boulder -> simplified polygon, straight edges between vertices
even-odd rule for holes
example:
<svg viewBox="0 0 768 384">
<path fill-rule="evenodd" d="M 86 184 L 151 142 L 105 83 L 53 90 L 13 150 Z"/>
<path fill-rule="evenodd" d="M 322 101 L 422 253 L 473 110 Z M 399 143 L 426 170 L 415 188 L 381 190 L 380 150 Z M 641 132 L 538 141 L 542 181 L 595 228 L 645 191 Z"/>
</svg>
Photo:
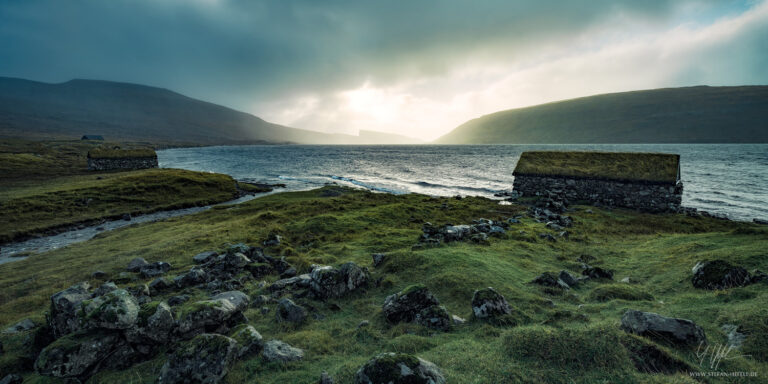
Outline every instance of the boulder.
<svg viewBox="0 0 768 384">
<path fill-rule="evenodd" d="M 296 304 L 291 300 L 286 298 L 282 298 L 278 303 L 276 313 L 276 318 L 277 322 L 301 323 L 305 321 L 308 315 L 306 310 L 302 307 Z"/>
<path fill-rule="evenodd" d="M 578 279 L 568 272 L 569 271 L 562 270 L 558 275 L 558 279 L 565 283 L 566 284 L 570 287 L 576 287 L 579 283 Z"/>
<path fill-rule="evenodd" d="M 267 247 L 280 245 L 282 238 L 280 235 L 274 233 L 270 233 L 268 236 L 267 240 L 263 241 L 263 245 Z"/>
<path fill-rule="evenodd" d="M 141 268 L 149 264 L 146 260 L 140 257 L 137 257 L 130 261 L 127 266 L 126 270 L 130 272 L 138 272 L 142 269 Z"/>
<path fill-rule="evenodd" d="M 92 374 L 91 368 L 95 366 L 110 354 L 120 342 L 119 335 L 113 331 L 99 330 L 92 330 L 69 334 L 59 339 L 50 344 L 41 351 L 35 363 L 35 370 L 41 375 L 59 377 L 78 377 L 88 373 Z"/>
<path fill-rule="evenodd" d="M 258 354 L 263 349 L 264 345 L 263 339 L 259 332 L 252 326 L 243 324 L 235 328 L 232 332 L 231 337 L 238 342 L 238 357 Z"/>
<path fill-rule="evenodd" d="M 199 267 L 193 267 L 186 273 L 182 275 L 178 276 L 174 278 L 174 282 L 177 287 L 182 288 L 199 285 L 204 283 L 208 280 L 208 276 L 204 269 Z"/>
<path fill-rule="evenodd" d="M 211 297 L 211 300 L 225 299 L 229 301 L 234 305 L 236 310 L 241 312 L 246 310 L 249 306 L 250 301 L 250 297 L 244 293 L 240 291 L 226 291 L 218 294 Z"/>
<path fill-rule="evenodd" d="M 334 380 L 332 378 L 327 372 L 323 371 L 318 382 L 318 384 L 334 384 Z"/>
<path fill-rule="evenodd" d="M 143 343 L 144 344 L 150 344 L 155 343 L 159 344 L 167 342 L 172 331 L 176 324 L 175 323 L 172 310 L 168 304 L 164 302 L 153 302 L 142 305 L 139 314 L 135 327 L 126 330 L 125 335 L 128 341 L 135 344 Z"/>
<path fill-rule="evenodd" d="M 267 362 L 286 362 L 295 361 L 303 359 L 304 351 L 298 348 L 293 347 L 288 344 L 278 340 L 271 340 L 265 343 L 262 355 Z"/>
<path fill-rule="evenodd" d="M 508 303 L 504 297 L 491 287 L 488 287 L 474 292 L 471 303 L 474 316 L 481 319 L 494 317 L 511 313 L 511 309 Z"/>
<path fill-rule="evenodd" d="M 126 329 L 132 327 L 137 321 L 139 310 L 139 305 L 136 299 L 130 293 L 123 289 L 118 289 L 101 296 L 89 300 L 85 300 L 80 303 L 80 309 L 77 314 L 80 319 L 91 327 L 110 329 Z"/>
<path fill-rule="evenodd" d="M 91 287 L 86 281 L 66 289 L 51 296 L 51 305 L 49 322 L 53 335 L 57 338 L 75 331 L 82 328 L 80 320 L 75 313 L 80 309 L 80 303 L 91 298 L 91 293 L 87 290 Z"/>
<path fill-rule="evenodd" d="M 234 304 L 226 299 L 200 301 L 190 304 L 186 304 L 182 309 L 178 322 L 178 331 L 183 334 L 192 334 L 203 333 L 206 329 L 218 327 L 223 324 L 238 312 Z"/>
<path fill-rule="evenodd" d="M 170 280 L 164 277 L 159 277 L 150 282 L 148 286 L 150 290 L 150 296 L 154 296 L 162 292 L 170 289 L 175 287 L 175 284 Z"/>
<path fill-rule="evenodd" d="M 373 254 L 372 255 L 373 267 L 378 267 L 386 258 L 386 254 L 382 253 L 375 253 Z"/>
<path fill-rule="evenodd" d="M 674 344 L 695 345 L 707 341 L 703 329 L 690 320 L 665 317 L 655 313 L 633 310 L 629 310 L 621 317 L 621 329 L 626 332 L 640 335 L 664 342 L 670 342 Z"/>
<path fill-rule="evenodd" d="M 226 268 L 238 270 L 243 268 L 252 262 L 245 254 L 238 252 L 236 253 L 228 253 L 220 257 L 220 261 Z"/>
<path fill-rule="evenodd" d="M 278 280 L 271 284 L 268 289 L 270 292 L 274 292 L 281 291 L 286 289 L 303 288 L 309 288 L 312 281 L 310 274 L 304 274 L 290 278 Z"/>
<path fill-rule="evenodd" d="M 336 298 L 341 297 L 359 288 L 366 286 L 369 280 L 369 274 L 366 268 L 361 268 L 352 262 L 348 262 L 337 268 L 327 266 L 317 267 L 313 269 L 310 275 L 310 287 L 315 296 L 322 299 L 329 298 Z"/>
<path fill-rule="evenodd" d="M 226 375 L 231 365 L 237 357 L 238 349 L 237 342 L 233 339 L 219 334 L 202 334 L 197 336 L 190 341 L 177 347 L 174 353 L 170 355 L 161 370 L 157 383 L 219 383 Z"/>
<path fill-rule="evenodd" d="M 214 251 L 209 251 L 205 252 L 199 253 L 194 256 L 193 257 L 193 261 L 198 264 L 206 263 L 207 262 L 213 259 L 217 256 L 218 256 L 218 253 Z"/>
<path fill-rule="evenodd" d="M 613 273 L 612 271 L 597 267 L 592 267 L 588 266 L 582 271 L 582 275 L 588 277 L 592 279 L 604 279 L 613 280 Z"/>
<path fill-rule="evenodd" d="M 32 329 L 38 326 L 31 319 L 27 318 L 22 320 L 11 326 L 2 331 L 3 334 L 14 334 L 27 331 Z"/>
<path fill-rule="evenodd" d="M 432 363 L 412 355 L 403 353 L 390 353 L 379 354 L 358 369 L 355 375 L 355 384 L 443 384 L 447 382 L 438 368 Z"/>
<path fill-rule="evenodd" d="M 568 284 L 559 279 L 559 277 L 552 272 L 544 272 L 531 281 L 531 283 L 548 287 L 552 287 L 566 289 L 570 288 Z"/>
<path fill-rule="evenodd" d="M 422 285 L 415 285 L 409 287 L 398 293 L 391 295 L 386 298 L 382 308 L 385 317 L 390 323 L 407 322 L 413 322 L 421 311 L 430 307 L 440 304 L 438 300 L 427 288 Z"/>
<path fill-rule="evenodd" d="M 141 275 L 145 278 L 151 278 L 161 276 L 168 272 L 171 268 L 171 265 L 166 262 L 160 261 L 156 262 L 142 266 L 139 271 Z"/>
<path fill-rule="evenodd" d="M 735 266 L 723 260 L 714 260 L 712 261 L 706 261 L 697 263 L 694 267 L 692 281 L 694 287 L 702 289 L 717 290 L 744 286 L 750 284 L 751 280 L 751 276 L 744 268 Z"/>
<path fill-rule="evenodd" d="M 433 305 L 420 311 L 415 318 L 415 322 L 428 328 L 447 332 L 452 328 L 453 320 L 445 307 L 437 305 Z"/>
</svg>

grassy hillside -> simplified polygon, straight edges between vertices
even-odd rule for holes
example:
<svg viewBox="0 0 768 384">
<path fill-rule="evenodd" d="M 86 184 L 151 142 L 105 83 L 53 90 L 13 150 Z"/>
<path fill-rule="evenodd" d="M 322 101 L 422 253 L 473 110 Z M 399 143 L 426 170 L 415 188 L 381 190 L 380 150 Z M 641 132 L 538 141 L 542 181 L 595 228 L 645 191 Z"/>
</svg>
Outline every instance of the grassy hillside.
<svg viewBox="0 0 768 384">
<path fill-rule="evenodd" d="M 442 144 L 503 144 L 572 143 L 768 143 L 768 86 L 706 87 L 695 87 L 660 89 L 599 95 L 498 112 L 466 122 L 435 142 Z"/>
<path fill-rule="evenodd" d="M 0 77 L 0 137 L 63 139 L 79 138 L 84 134 L 102 135 L 108 140 L 167 142 L 181 144 L 207 144 L 294 143 L 324 144 L 395 143 L 403 141 L 403 137 L 382 134 L 364 138 L 349 135 L 329 134 L 287 127 L 267 122 L 253 115 L 189 97 L 164 89 L 142 85 L 90 80 L 74 80 L 58 84 L 43 83 L 20 79 Z"/>
<path fill-rule="evenodd" d="M 0 325 L 8 325 L 29 316 L 40 321 L 53 293 L 86 279 L 97 285 L 90 272 L 101 270 L 115 277 L 134 256 L 173 264 L 169 277 L 187 271 L 196 252 L 224 249 L 228 244 L 242 242 L 258 246 L 272 231 L 284 236 L 281 245 L 264 250 L 268 255 L 283 256 L 303 273 L 312 263 L 335 264 L 350 261 L 369 267 L 379 284 L 345 298 L 326 301 L 296 299 L 300 304 L 313 307 L 318 316 L 297 327 L 275 323 L 275 303 L 265 316 L 258 307 L 245 311 L 250 323 L 268 340 L 276 338 L 306 350 L 305 360 L 286 364 L 264 364 L 257 356 L 236 362 L 224 382 L 314 383 L 325 370 L 339 383 L 350 383 L 356 369 L 372 356 L 386 350 L 413 353 L 438 365 L 450 383 L 691 383 L 700 382 L 683 373 L 669 375 L 638 372 L 635 363 L 638 351 L 654 348 L 697 371 L 712 371 L 698 362 L 694 348 L 666 346 L 621 332 L 618 326 L 621 315 L 630 308 L 690 319 L 703 326 L 710 344 L 724 343 L 723 323 L 739 324 L 748 335 L 742 350 L 722 362 L 717 372 L 756 371 L 761 379 L 768 371 L 768 309 L 768 292 L 764 283 L 720 291 L 696 290 L 691 283 L 691 267 L 700 259 L 722 258 L 750 269 L 768 269 L 768 229 L 755 225 L 673 214 L 653 215 L 620 210 L 580 209 L 569 214 L 575 219 L 569 240 L 548 241 L 537 236 L 552 231 L 525 216 L 501 238 L 491 238 L 488 244 L 456 243 L 414 250 L 423 222 L 464 224 L 481 217 L 498 220 L 524 213 L 526 207 L 477 198 L 434 198 L 413 194 L 396 196 L 328 187 L 319 190 L 271 195 L 236 206 L 222 207 L 187 217 L 123 228 L 72 246 L 0 266 Z M 418 282 L 429 288 L 449 311 L 470 320 L 448 332 L 436 332 L 414 324 L 391 325 L 383 319 L 381 307 L 385 297 Z M 547 289 L 528 283 L 543 271 L 579 271 L 580 260 L 590 258 L 593 265 L 614 270 L 616 282 L 591 281 L 567 292 Z M 470 303 L 474 290 L 489 286 L 496 288 L 513 306 L 513 315 L 502 324 L 472 320 Z M 101 371 L 88 383 L 153 383 L 166 357 L 162 355 L 122 371 Z M 20 351 L 0 356 L 0 372 L 18 361 Z M 243 291 L 254 297 L 268 292 L 255 281 L 248 281 Z M 370 263 L 373 252 L 387 252 L 387 261 L 374 269 Z M 750 377 L 712 378 L 702 382 L 757 382 Z M 49 383 L 54 381 L 25 371 L 26 383 Z M 197 289 L 185 291 L 197 299 L 206 295 Z M 9 336 L 0 335 L 7 348 L 15 344 Z M 628 276 L 632 283 L 617 282 Z M 370 326 L 357 327 L 365 319 Z M 267 283 L 278 278 L 270 274 Z"/>
</svg>

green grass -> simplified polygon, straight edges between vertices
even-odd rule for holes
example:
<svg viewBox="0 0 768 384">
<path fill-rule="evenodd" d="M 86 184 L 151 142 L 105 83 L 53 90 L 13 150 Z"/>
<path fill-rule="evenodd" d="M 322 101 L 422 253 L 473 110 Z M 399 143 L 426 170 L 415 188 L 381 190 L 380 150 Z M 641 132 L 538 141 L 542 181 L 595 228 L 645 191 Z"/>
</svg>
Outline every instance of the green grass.
<svg viewBox="0 0 768 384">
<path fill-rule="evenodd" d="M 110 218 L 118 218 L 125 214 L 135 215 L 162 210 L 204 205 L 229 200 L 237 196 L 236 182 L 228 175 L 169 169 L 151 169 L 141 171 L 102 173 L 92 175 L 70 176 L 39 182 L 34 186 L 21 186 L 5 188 L 0 191 L 0 243 L 21 239 L 32 235 L 54 231 L 76 224 L 91 223 Z"/>
<path fill-rule="evenodd" d="M 156 152 L 150 148 L 129 148 L 123 149 L 119 147 L 99 146 L 88 151 L 88 158 L 101 159 L 135 158 L 140 158 L 157 157 Z"/>
<path fill-rule="evenodd" d="M 711 344 L 725 342 L 722 323 L 740 324 L 750 332 L 741 354 L 751 355 L 722 361 L 719 371 L 757 371 L 761 379 L 768 373 L 766 350 L 768 294 L 765 283 L 722 291 L 697 290 L 690 284 L 691 268 L 698 260 L 722 258 L 746 268 L 768 270 L 768 229 L 756 225 L 669 214 L 657 215 L 591 208 L 595 213 L 573 212 L 574 223 L 569 241 L 548 242 L 534 235 L 549 230 L 527 217 L 512 225 L 506 238 L 492 238 L 487 245 L 457 243 L 413 251 L 423 222 L 461 224 L 481 217 L 497 220 L 523 213 L 526 208 L 479 198 L 434 198 L 413 194 L 396 196 L 329 187 L 319 190 L 274 194 L 235 206 L 218 207 L 200 214 L 123 228 L 75 245 L 0 266 L 0 324 L 9 325 L 30 315 L 39 318 L 49 305 L 50 295 L 79 281 L 90 280 L 91 271 L 102 270 L 115 277 L 134 256 L 173 264 L 169 278 L 188 270 L 196 252 L 224 249 L 234 243 L 260 244 L 271 231 L 284 236 L 281 244 L 266 251 L 273 256 L 283 255 L 303 273 L 312 263 L 337 265 L 348 260 L 370 268 L 373 280 L 382 279 L 382 283 L 344 298 L 323 302 L 298 298 L 298 304 L 311 304 L 325 318 L 289 328 L 274 320 L 275 304 L 265 316 L 256 307 L 246 310 L 247 318 L 266 340 L 279 339 L 306 350 L 305 360 L 284 365 L 266 364 L 254 356 L 236 362 L 224 382 L 314 383 L 325 370 L 339 383 L 351 383 L 356 369 L 381 351 L 411 353 L 437 364 L 451 383 L 694 383 L 684 372 L 670 375 L 643 373 L 635 367 L 637 350 L 653 348 L 695 370 L 710 371 L 699 365 L 693 348 L 672 348 L 624 334 L 618 328 L 621 315 L 630 308 L 690 319 L 703 327 Z M 448 332 L 436 332 L 414 324 L 387 324 L 380 310 L 385 297 L 419 283 L 427 287 L 450 312 L 471 321 Z M 593 255 L 593 265 L 614 270 L 616 280 L 630 276 L 633 284 L 590 281 L 568 291 L 551 292 L 528 282 L 544 271 L 579 270 L 578 256 Z M 490 285 L 506 297 L 514 311 L 507 321 L 490 322 L 471 319 L 472 292 Z M 154 359 L 122 371 L 97 373 L 88 383 L 153 383 L 165 358 L 162 353 Z M 705 378 L 704 382 L 756 382 L 754 378 Z M 370 253 L 386 252 L 386 262 L 372 269 Z M 243 290 L 250 295 L 266 294 L 253 280 Z M 30 382 L 51 382 L 28 371 L 24 372 Z M 206 297 L 202 291 L 192 291 L 193 300 Z M 3 357 L 7 363 L 17 357 L 12 352 Z M 362 320 L 369 320 L 371 325 L 357 328 Z"/>
<path fill-rule="evenodd" d="M 550 176 L 636 181 L 675 184 L 678 178 L 679 155 L 655 153 L 624 153 L 602 152 L 558 151 L 528 151 L 522 153 L 514 172 L 515 175 Z"/>
</svg>

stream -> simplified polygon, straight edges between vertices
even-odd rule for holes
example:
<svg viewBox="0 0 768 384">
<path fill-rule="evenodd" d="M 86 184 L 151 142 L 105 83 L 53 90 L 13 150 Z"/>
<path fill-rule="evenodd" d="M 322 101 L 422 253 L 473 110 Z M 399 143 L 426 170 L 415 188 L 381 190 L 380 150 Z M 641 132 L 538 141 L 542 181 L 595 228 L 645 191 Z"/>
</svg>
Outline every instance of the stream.
<svg viewBox="0 0 768 384">
<path fill-rule="evenodd" d="M 22 260 L 32 255 L 46 252 L 91 239 L 98 234 L 131 225 L 149 222 L 154 222 L 176 217 L 188 215 L 205 211 L 215 206 L 239 204 L 272 193 L 263 193 L 256 195 L 245 195 L 233 200 L 206 206 L 185 208 L 174 210 L 160 211 L 134 217 L 129 220 L 120 219 L 108 221 L 95 225 L 72 230 L 53 235 L 33 238 L 23 241 L 2 245 L 0 252 L 0 264 Z"/>
</svg>

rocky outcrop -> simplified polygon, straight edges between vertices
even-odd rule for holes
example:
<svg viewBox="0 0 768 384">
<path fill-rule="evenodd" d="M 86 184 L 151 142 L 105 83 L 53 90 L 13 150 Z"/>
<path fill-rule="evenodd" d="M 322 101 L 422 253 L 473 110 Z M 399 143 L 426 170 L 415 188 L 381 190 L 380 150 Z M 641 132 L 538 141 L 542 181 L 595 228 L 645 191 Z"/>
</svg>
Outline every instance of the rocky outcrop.
<svg viewBox="0 0 768 384">
<path fill-rule="evenodd" d="M 126 329 L 132 327 L 137 321 L 139 310 L 137 299 L 124 289 L 118 289 L 90 300 L 85 300 L 80 303 L 80 308 L 77 315 L 81 322 L 92 328 L 117 329 Z"/>
<path fill-rule="evenodd" d="M 706 341 L 705 333 L 702 328 L 690 320 L 665 317 L 655 313 L 633 310 L 629 310 L 621 317 L 621 329 L 626 332 L 636 334 L 654 339 L 658 341 L 675 344 L 692 345 L 697 345 L 702 342 Z"/>
<path fill-rule="evenodd" d="M 530 282 L 533 284 L 539 285 L 547 287 L 564 289 L 568 289 L 571 287 L 561 280 L 555 273 L 551 272 L 544 272 L 533 280 Z"/>
<path fill-rule="evenodd" d="M 59 377 L 77 377 L 82 376 L 104 359 L 121 343 L 118 333 L 109 331 L 82 331 L 77 333 L 70 334 L 57 340 L 46 347 L 41 351 L 35 363 L 36 370 L 40 375 Z"/>
<path fill-rule="evenodd" d="M 51 298 L 50 324 L 54 337 L 60 337 L 83 328 L 80 318 L 75 314 L 80 308 L 80 303 L 91 298 L 89 290 L 90 286 L 86 281 L 54 294 Z"/>
<path fill-rule="evenodd" d="M 237 341 L 239 349 L 238 350 L 238 357 L 240 357 L 257 354 L 261 352 L 264 346 L 263 338 L 259 332 L 252 326 L 243 324 L 235 328 L 232 332 L 231 337 Z"/>
<path fill-rule="evenodd" d="M 140 274 L 145 278 L 151 278 L 161 276 L 167 273 L 171 269 L 171 265 L 166 262 L 158 261 L 160 262 L 156 262 L 142 266 L 139 270 Z"/>
<path fill-rule="evenodd" d="M 412 355 L 401 353 L 383 353 L 374 357 L 356 371 L 354 384 L 443 384 L 447 382 L 435 364 Z"/>
<path fill-rule="evenodd" d="M 226 336 L 215 334 L 200 334 L 190 341 L 177 347 L 174 353 L 170 355 L 167 361 L 163 366 L 156 382 L 165 384 L 178 383 L 219 383 L 226 375 L 231 365 L 238 356 L 238 343 L 233 339 Z"/>
<path fill-rule="evenodd" d="M 474 292 L 471 303 L 474 316 L 480 319 L 491 318 L 504 315 L 511 313 L 511 309 L 508 303 L 504 297 L 491 287 L 488 287 Z"/>
<path fill-rule="evenodd" d="M 424 223 L 422 227 L 422 234 L 419 239 L 419 245 L 434 245 L 446 242 L 466 241 L 483 242 L 490 236 L 497 237 L 502 237 L 506 234 L 506 230 L 509 226 L 508 222 L 500 221 L 495 221 L 481 218 L 473 221 L 473 224 L 455 225 L 447 224 L 440 227 L 436 226 L 429 222 Z"/>
</svg>

